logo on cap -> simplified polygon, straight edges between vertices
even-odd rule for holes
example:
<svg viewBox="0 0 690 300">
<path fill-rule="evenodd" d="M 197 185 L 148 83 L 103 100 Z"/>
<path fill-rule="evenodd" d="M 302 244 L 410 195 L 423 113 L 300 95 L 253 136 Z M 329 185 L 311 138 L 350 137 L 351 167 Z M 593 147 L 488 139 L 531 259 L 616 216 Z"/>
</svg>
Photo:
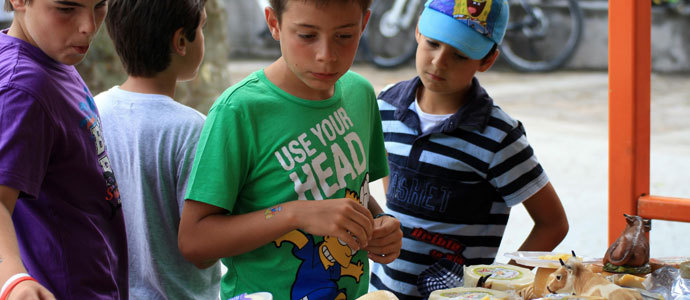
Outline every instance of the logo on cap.
<svg viewBox="0 0 690 300">
<path fill-rule="evenodd" d="M 492 30 L 487 24 L 487 20 L 491 11 L 492 3 L 493 0 L 433 0 L 429 5 L 429 7 L 441 12 L 452 17 L 461 22 L 465 23 L 468 27 L 472 28 L 479 33 L 486 36 L 490 36 Z"/>
</svg>

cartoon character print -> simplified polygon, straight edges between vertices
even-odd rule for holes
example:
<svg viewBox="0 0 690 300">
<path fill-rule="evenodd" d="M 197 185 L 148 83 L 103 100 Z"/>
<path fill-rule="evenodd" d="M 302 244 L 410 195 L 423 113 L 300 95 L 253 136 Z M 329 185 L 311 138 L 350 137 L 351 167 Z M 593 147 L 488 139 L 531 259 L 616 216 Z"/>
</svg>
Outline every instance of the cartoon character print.
<svg viewBox="0 0 690 300">
<path fill-rule="evenodd" d="M 453 12 L 453 15 L 456 19 L 465 20 L 470 27 L 482 34 L 489 34 L 489 30 L 487 27 L 487 19 L 491 9 L 492 1 L 494 0 L 466 0 L 457 2 Z"/>
<path fill-rule="evenodd" d="M 464 22 L 469 26 L 481 34 L 488 35 L 492 32 L 487 26 L 487 20 L 491 10 L 492 2 L 498 0 L 461 0 L 457 1 L 453 0 L 436 0 L 430 3 L 429 7 L 444 13 L 448 15 L 452 15 L 457 20 Z"/>
<path fill-rule="evenodd" d="M 82 119 L 80 123 L 80 127 L 89 129 L 94 126 L 98 118 L 96 112 L 96 105 L 94 100 L 91 96 L 87 88 L 84 86 L 84 92 L 86 96 L 86 102 L 79 102 L 79 109 L 87 115 Z"/>
<path fill-rule="evenodd" d="M 472 17 L 478 18 L 482 13 L 487 3 L 487 0 L 472 0 L 467 2 L 467 10 Z"/>
<path fill-rule="evenodd" d="M 120 195 L 116 179 L 112 171 L 108 171 L 103 174 L 106 184 L 106 196 L 105 200 L 111 205 L 112 211 L 111 217 L 115 214 L 117 209 L 121 207 Z"/>
<path fill-rule="evenodd" d="M 80 121 L 80 128 L 83 128 L 87 130 L 91 133 L 91 138 L 95 143 L 97 152 L 98 160 L 102 170 L 104 179 L 106 184 L 105 199 L 112 209 L 112 216 L 121 207 L 121 203 L 119 191 L 115 177 L 111 167 L 109 159 L 105 150 L 106 146 L 102 134 L 100 119 L 98 117 L 96 105 L 94 100 L 86 87 L 83 87 L 85 97 L 85 101 L 79 103 L 79 108 L 85 115 Z"/>
<path fill-rule="evenodd" d="M 358 283 L 363 273 L 363 265 L 361 261 L 353 262 L 353 258 L 357 252 L 351 248 L 344 242 L 335 237 L 325 236 L 321 242 L 316 242 L 313 236 L 302 232 L 298 230 L 294 230 L 275 240 L 276 247 L 281 247 L 285 241 L 295 245 L 292 251 L 293 255 L 302 261 L 297 271 L 291 291 L 291 299 L 348 299 L 346 289 L 338 287 L 338 281 L 344 276 L 353 277 Z M 360 188 L 360 192 L 353 191 L 346 188 L 346 198 L 354 200 L 364 205 L 370 199 L 368 183 L 369 177 L 367 172 Z"/>
</svg>

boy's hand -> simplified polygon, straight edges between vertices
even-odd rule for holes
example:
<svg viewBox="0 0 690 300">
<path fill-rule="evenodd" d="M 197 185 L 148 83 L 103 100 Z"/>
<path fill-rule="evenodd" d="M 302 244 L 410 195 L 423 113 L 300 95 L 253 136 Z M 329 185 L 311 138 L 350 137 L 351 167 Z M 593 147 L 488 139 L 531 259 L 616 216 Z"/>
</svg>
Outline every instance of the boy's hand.
<svg viewBox="0 0 690 300">
<path fill-rule="evenodd" d="M 27 280 L 22 282 L 21 282 L 14 287 L 7 298 L 7 300 L 54 300 L 56 299 L 52 293 L 42 286 L 37 282 L 32 280 Z"/>
<path fill-rule="evenodd" d="M 400 222 L 395 218 L 388 216 L 382 216 L 374 220 L 374 228 L 372 238 L 369 242 L 369 245 L 365 248 L 369 253 L 368 257 L 375 262 L 383 264 L 387 264 L 393 261 L 400 255 L 400 251 L 402 244 L 402 240 L 403 234 L 400 226 Z"/>
<path fill-rule="evenodd" d="M 296 219 L 299 228 L 313 235 L 337 237 L 355 250 L 358 250 L 365 247 L 372 236 L 374 220 L 369 210 L 357 202 L 346 198 L 312 201 L 301 201 L 300 207 L 297 207 L 298 213 Z"/>
</svg>

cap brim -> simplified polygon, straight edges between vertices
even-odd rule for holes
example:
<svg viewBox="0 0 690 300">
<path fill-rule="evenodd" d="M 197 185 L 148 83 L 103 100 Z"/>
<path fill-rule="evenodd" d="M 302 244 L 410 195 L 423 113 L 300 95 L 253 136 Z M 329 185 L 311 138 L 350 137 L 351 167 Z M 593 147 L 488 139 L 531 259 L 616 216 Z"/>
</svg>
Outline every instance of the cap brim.
<svg viewBox="0 0 690 300">
<path fill-rule="evenodd" d="M 468 57 L 472 59 L 480 59 L 484 58 L 494 45 L 493 41 L 468 26 L 461 20 L 457 20 L 447 15 L 433 9 L 426 7 L 422 13 L 419 20 L 419 32 L 423 35 L 435 40 L 448 44 L 459 50 Z"/>
</svg>

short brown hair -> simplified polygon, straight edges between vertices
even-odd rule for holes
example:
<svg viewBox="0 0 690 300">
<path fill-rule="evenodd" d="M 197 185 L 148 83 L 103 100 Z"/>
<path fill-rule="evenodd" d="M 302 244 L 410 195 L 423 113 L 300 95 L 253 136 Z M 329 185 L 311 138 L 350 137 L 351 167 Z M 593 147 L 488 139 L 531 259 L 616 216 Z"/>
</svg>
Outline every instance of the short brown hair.
<svg viewBox="0 0 690 300">
<path fill-rule="evenodd" d="M 484 61 L 491 57 L 492 56 L 494 52 L 496 52 L 498 48 L 498 44 L 494 43 L 494 44 L 490 50 L 482 59 Z"/>
<path fill-rule="evenodd" d="M 14 10 L 12 5 L 10 1 L 11 0 L 5 0 L 4 6 L 4 10 L 9 12 Z M 31 0 L 25 0 L 25 4 L 30 4 Z"/>
<path fill-rule="evenodd" d="M 363 14 L 367 12 L 371 4 L 372 0 L 299 0 L 305 2 L 314 2 L 318 6 L 325 6 L 331 1 L 349 2 L 353 2 L 357 4 L 362 8 Z M 270 6 L 274 11 L 280 23 L 282 15 L 289 0 L 270 0 Z"/>
<path fill-rule="evenodd" d="M 105 21 L 107 29 L 122 63 L 128 75 L 142 77 L 151 77 L 169 67 L 172 60 L 172 47 L 171 42 L 174 34 L 178 29 L 182 28 L 185 37 L 190 41 L 194 41 L 196 37 L 196 30 L 200 23 L 206 0 L 108 0 L 108 14 Z"/>
</svg>

